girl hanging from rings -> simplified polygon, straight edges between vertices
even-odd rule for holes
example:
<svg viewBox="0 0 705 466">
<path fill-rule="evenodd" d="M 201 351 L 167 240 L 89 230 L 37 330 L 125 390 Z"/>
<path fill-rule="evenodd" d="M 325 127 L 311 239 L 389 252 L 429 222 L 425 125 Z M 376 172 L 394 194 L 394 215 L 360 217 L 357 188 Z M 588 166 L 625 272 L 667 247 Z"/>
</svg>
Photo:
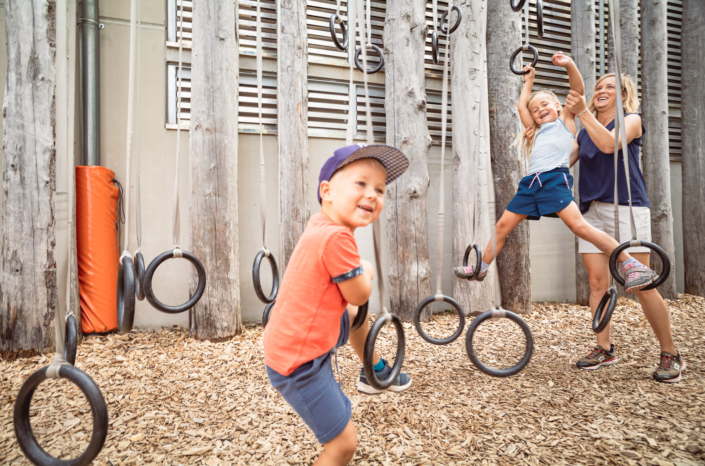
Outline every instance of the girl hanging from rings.
<svg viewBox="0 0 705 466">
<path fill-rule="evenodd" d="M 612 236 L 591 226 L 582 216 L 572 194 L 573 179 L 568 168 L 577 162 L 575 115 L 568 110 L 563 109 L 555 94 L 547 90 L 532 91 L 535 71 L 531 66 L 525 66 L 525 82 L 519 99 L 518 110 L 525 130 L 520 137 L 521 147 L 525 156 L 530 157 L 529 173 L 520 181 L 518 189 L 496 226 L 496 255 L 502 250 L 507 236 L 523 219 L 539 220 L 541 216 L 561 218 L 574 234 L 580 238 L 593 244 L 608 256 L 620 245 Z M 656 273 L 643 265 L 624 251 L 619 257 L 624 271 L 630 270 L 625 286 L 626 293 L 632 293 L 646 287 L 657 278 Z M 459 278 L 479 281 L 483 281 L 494 258 L 492 240 L 484 252 L 480 271 L 476 274 L 473 266 L 455 267 L 452 272 Z M 559 51 L 551 57 L 554 65 L 566 68 L 571 89 L 580 95 L 584 95 L 584 85 L 580 74 L 572 59 Z"/>
</svg>

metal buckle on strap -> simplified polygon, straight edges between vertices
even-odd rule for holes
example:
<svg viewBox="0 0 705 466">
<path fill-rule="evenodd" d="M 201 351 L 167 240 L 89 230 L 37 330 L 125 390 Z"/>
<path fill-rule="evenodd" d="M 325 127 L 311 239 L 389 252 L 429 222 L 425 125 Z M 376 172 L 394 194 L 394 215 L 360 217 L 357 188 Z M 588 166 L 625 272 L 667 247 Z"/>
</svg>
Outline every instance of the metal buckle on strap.
<svg viewBox="0 0 705 466">
<path fill-rule="evenodd" d="M 176 258 L 183 258 L 183 252 L 178 245 L 175 245 L 173 251 L 173 257 Z"/>
</svg>

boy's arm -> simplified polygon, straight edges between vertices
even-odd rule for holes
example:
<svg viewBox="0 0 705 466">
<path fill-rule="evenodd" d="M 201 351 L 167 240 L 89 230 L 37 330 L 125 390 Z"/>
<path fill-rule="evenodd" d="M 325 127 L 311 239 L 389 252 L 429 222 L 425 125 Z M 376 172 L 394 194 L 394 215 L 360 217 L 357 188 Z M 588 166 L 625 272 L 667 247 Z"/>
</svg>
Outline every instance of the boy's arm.
<svg viewBox="0 0 705 466">
<path fill-rule="evenodd" d="M 371 282 L 374 277 L 374 270 L 369 262 L 361 259 L 363 273 L 354 278 L 338 283 L 338 286 L 344 299 L 350 304 L 356 306 L 360 306 L 368 301 L 372 290 Z"/>
<path fill-rule="evenodd" d="M 524 70 L 530 70 L 524 77 L 525 81 L 519 98 L 518 105 L 519 114 L 522 122 L 525 128 L 533 128 L 534 120 L 528 107 L 529 101 L 534 80 L 535 72 L 534 68 L 525 65 Z"/>
</svg>

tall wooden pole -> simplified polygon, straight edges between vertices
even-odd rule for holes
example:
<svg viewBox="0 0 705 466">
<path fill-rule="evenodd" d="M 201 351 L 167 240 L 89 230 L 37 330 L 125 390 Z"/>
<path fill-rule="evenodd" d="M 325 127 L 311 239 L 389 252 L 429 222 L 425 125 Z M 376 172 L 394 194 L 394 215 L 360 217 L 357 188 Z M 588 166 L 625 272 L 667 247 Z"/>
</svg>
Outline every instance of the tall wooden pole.
<svg viewBox="0 0 705 466">
<path fill-rule="evenodd" d="M 422 0 L 397 0 L 387 3 L 384 35 L 386 118 L 386 143 L 402 151 L 410 161 L 409 169 L 387 189 L 387 230 L 389 249 L 389 288 L 391 311 L 406 321 L 412 320 L 414 310 L 421 301 L 431 295 L 427 195 L 429 184 L 427 161 L 431 140 L 426 121 L 426 99 L 424 69 L 424 50 L 426 34 L 425 13 L 426 2 Z"/>
<path fill-rule="evenodd" d="M 3 114 L 3 198 L 2 247 L 0 254 L 0 358 L 7 359 L 32 356 L 51 347 L 53 341 L 55 312 L 59 311 L 57 285 L 57 267 L 55 257 L 56 136 L 54 132 L 56 125 L 55 101 L 56 95 L 55 43 L 56 19 L 54 5 L 42 0 L 5 2 L 5 13 L 7 48 L 7 67 Z"/>
<path fill-rule="evenodd" d="M 232 0 L 200 0 L 193 5 L 192 85 L 190 143 L 190 205 L 191 252 L 202 261 L 208 273 L 206 290 L 200 301 L 190 311 L 190 332 L 195 338 L 216 341 L 228 339 L 242 331 L 241 322 L 237 193 L 238 135 L 237 123 L 238 105 L 239 58 L 234 6 Z M 191 275 L 190 285 L 191 293 L 195 291 L 198 280 L 194 269 Z"/>
<path fill-rule="evenodd" d="M 279 189 L 280 209 L 280 263 L 283 271 L 294 248 L 305 227 L 310 215 L 308 204 L 308 172 L 309 158 L 308 154 L 307 111 L 308 96 L 307 77 L 308 66 L 306 4 L 306 0 L 285 0 L 277 2 L 277 15 L 278 33 L 277 37 L 278 57 L 277 94 L 278 116 Z"/>
<path fill-rule="evenodd" d="M 685 292 L 705 297 L 705 219 L 705 160 L 705 82 L 703 78 L 705 71 L 705 3 L 700 0 L 683 0 L 683 9 L 681 38 L 682 60 L 681 82 L 682 90 L 681 112 L 682 158 L 682 173 L 683 193 L 682 204 L 685 286 Z"/>
<path fill-rule="evenodd" d="M 459 0 L 453 4 L 460 7 L 462 15 L 460 27 L 451 35 L 451 90 L 453 98 L 453 167 L 452 190 L 453 264 L 461 264 L 466 246 L 474 242 L 483 250 L 490 238 L 489 201 L 492 184 L 489 144 L 488 111 L 485 41 L 484 6 L 482 0 Z M 484 312 L 492 307 L 494 298 L 493 281 L 489 280 L 479 283 L 460 280 L 453 276 L 453 297 L 470 313 Z"/>
<path fill-rule="evenodd" d="M 668 99 L 667 52 L 667 4 L 661 0 L 641 0 L 642 36 L 641 40 L 642 66 L 642 98 L 641 113 L 648 129 L 644 134 L 642 163 L 648 198 L 651 208 L 651 227 L 652 241 L 660 246 L 667 254 L 671 263 L 671 272 L 668 278 L 659 288 L 659 292 L 666 299 L 677 299 L 676 275 L 675 271 L 676 263 L 671 195 L 668 121 L 669 116 Z M 660 270 L 660 260 L 656 254 L 652 254 L 655 269 Z"/>
<path fill-rule="evenodd" d="M 630 75 L 636 83 L 638 80 L 638 75 L 639 53 L 640 49 L 639 42 L 639 23 L 638 19 L 639 9 L 639 0 L 620 0 L 620 23 L 621 41 L 622 73 Z M 616 69 L 614 65 L 615 56 L 613 44 L 614 45 L 611 28 L 607 24 L 606 18 L 606 27 L 608 31 L 608 72 L 614 73 Z M 605 0 L 605 5 L 607 5 L 607 0 Z"/>
<path fill-rule="evenodd" d="M 584 82 L 587 99 L 592 95 L 596 80 L 596 42 L 595 19 L 595 2 L 591 0 L 574 0 L 571 5 L 571 52 L 573 59 L 581 74 Z M 590 290 L 588 274 L 581 255 L 578 251 L 579 240 L 576 236 L 575 244 L 576 290 L 576 302 L 581 305 L 589 305 Z M 574 193 L 576 202 L 579 202 L 579 163 L 573 166 L 574 174 Z M 582 127 L 578 118 L 576 124 L 578 130 Z"/>
<path fill-rule="evenodd" d="M 524 130 L 519 119 L 517 106 L 522 84 L 521 78 L 513 74 L 509 67 L 509 58 L 514 50 L 521 45 L 521 13 L 513 13 L 508 0 L 488 0 L 487 27 L 488 82 L 489 98 L 490 137 L 492 172 L 494 177 L 496 218 L 499 219 L 515 193 L 522 176 L 528 172 L 524 157 L 520 155 L 520 148 L 511 145 L 520 132 Z M 507 238 L 503 249 L 497 260 L 503 307 L 518 313 L 526 313 L 531 311 L 531 283 L 529 250 L 530 244 L 530 225 L 525 221 L 520 224 Z"/>
</svg>

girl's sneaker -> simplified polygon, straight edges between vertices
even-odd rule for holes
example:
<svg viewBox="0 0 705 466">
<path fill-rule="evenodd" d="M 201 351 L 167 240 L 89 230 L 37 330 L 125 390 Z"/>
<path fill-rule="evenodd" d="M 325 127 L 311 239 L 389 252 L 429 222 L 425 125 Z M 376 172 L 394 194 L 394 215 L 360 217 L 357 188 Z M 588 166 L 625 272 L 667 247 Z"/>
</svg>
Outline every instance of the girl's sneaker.
<svg viewBox="0 0 705 466">
<path fill-rule="evenodd" d="M 453 272 L 455 276 L 461 279 L 471 280 L 480 282 L 484 280 L 488 273 L 489 269 L 484 272 L 480 272 L 477 277 L 478 278 L 472 279 L 474 272 L 474 266 L 464 266 L 462 267 L 454 267 Z"/>
<path fill-rule="evenodd" d="M 653 373 L 653 378 L 659 382 L 672 383 L 676 383 L 681 381 L 682 372 L 686 369 L 686 364 L 682 359 L 679 353 L 676 356 L 668 352 L 662 351 L 660 356 L 661 356 L 659 368 Z"/>
<path fill-rule="evenodd" d="M 625 293 L 633 293 L 640 290 L 654 282 L 659 276 L 651 269 L 641 265 L 635 267 L 632 263 L 623 267 L 623 271 L 628 274 L 627 279 L 624 285 Z"/>
<path fill-rule="evenodd" d="M 618 360 L 615 356 L 614 351 L 614 347 L 612 344 L 609 351 L 605 350 L 601 345 L 596 345 L 587 356 L 577 361 L 576 366 L 581 369 L 594 370 L 604 365 L 608 365 L 615 364 Z"/>
</svg>

